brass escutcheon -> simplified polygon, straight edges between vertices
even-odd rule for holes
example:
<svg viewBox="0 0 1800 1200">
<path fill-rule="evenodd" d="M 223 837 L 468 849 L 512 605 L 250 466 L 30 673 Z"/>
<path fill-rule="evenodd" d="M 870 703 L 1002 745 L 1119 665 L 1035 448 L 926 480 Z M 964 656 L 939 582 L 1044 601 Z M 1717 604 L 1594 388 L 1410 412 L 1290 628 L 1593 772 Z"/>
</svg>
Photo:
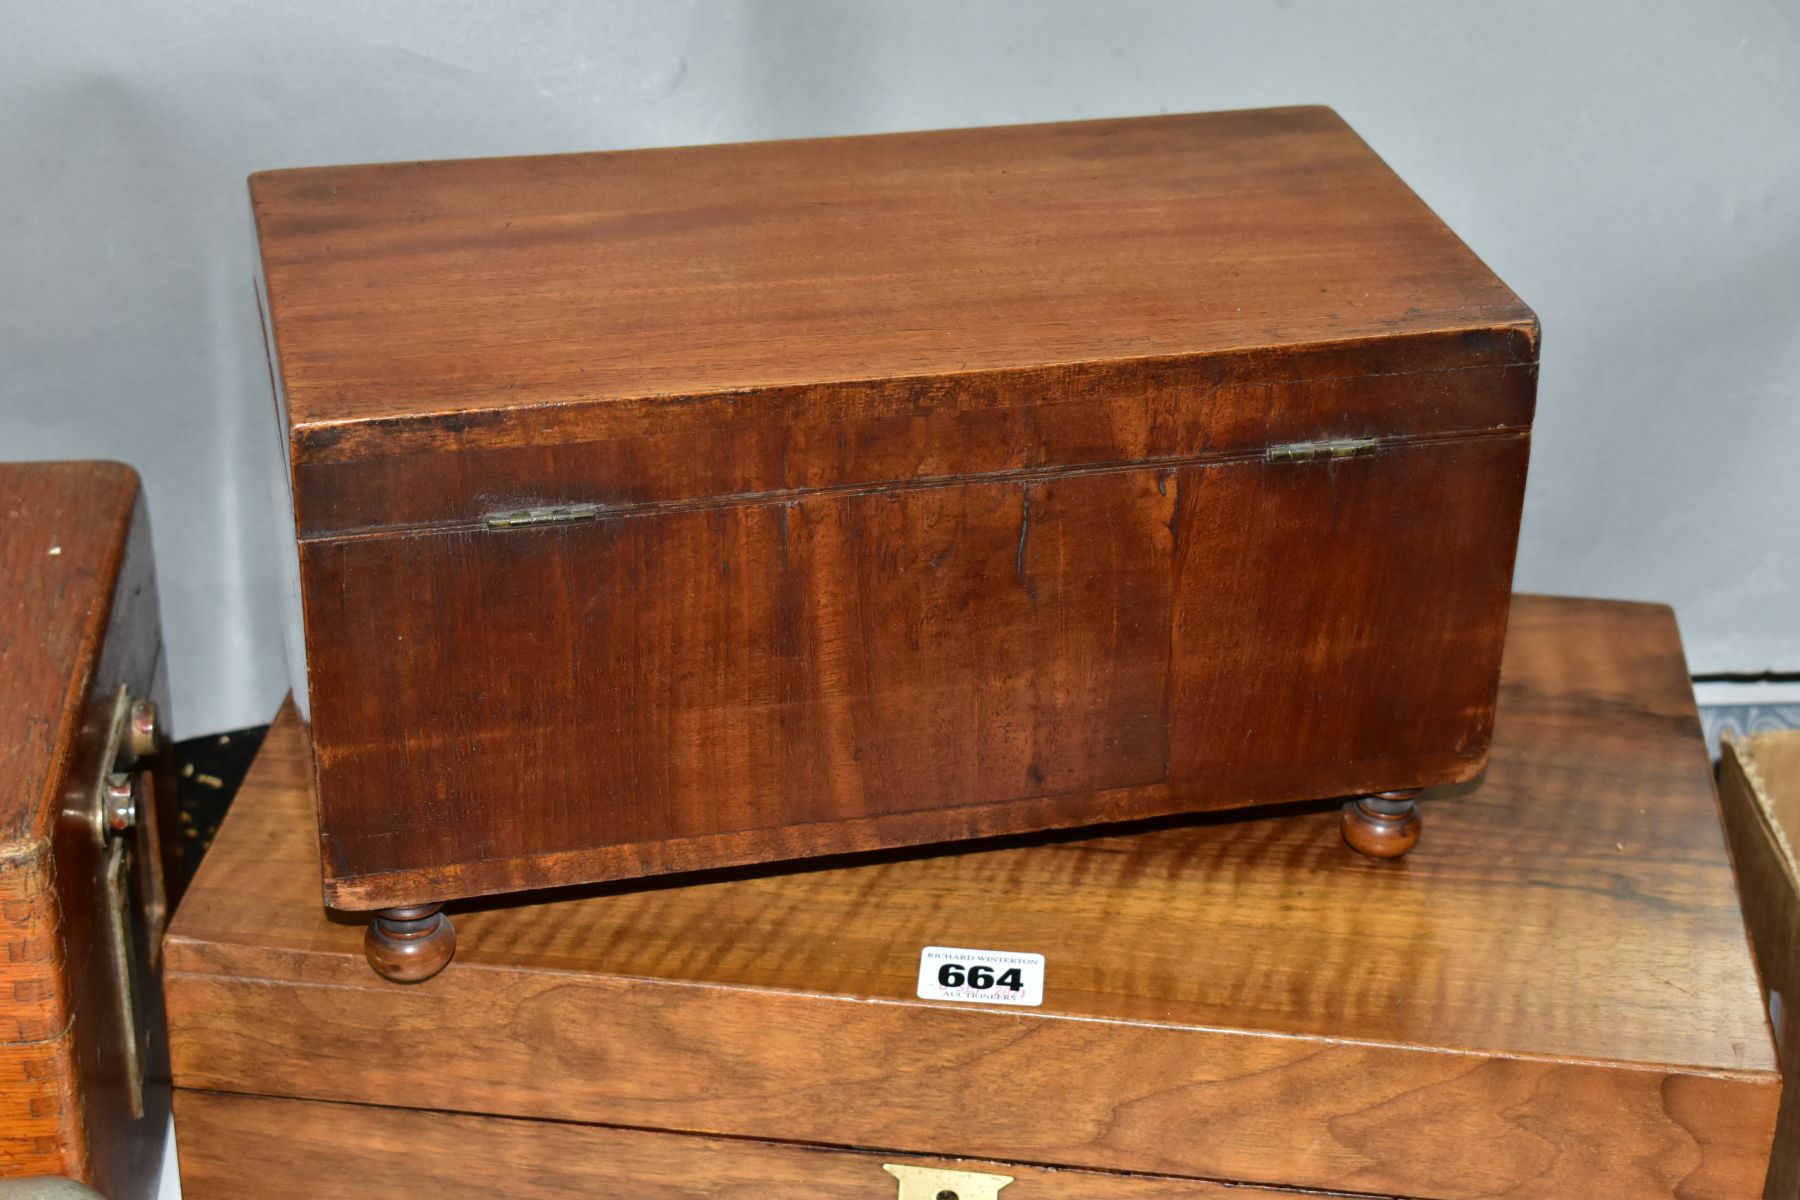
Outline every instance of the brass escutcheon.
<svg viewBox="0 0 1800 1200">
<path fill-rule="evenodd" d="M 898 1179 L 898 1200 L 998 1200 L 998 1191 L 1015 1181 L 1012 1176 L 883 1163 L 883 1170 Z"/>
</svg>

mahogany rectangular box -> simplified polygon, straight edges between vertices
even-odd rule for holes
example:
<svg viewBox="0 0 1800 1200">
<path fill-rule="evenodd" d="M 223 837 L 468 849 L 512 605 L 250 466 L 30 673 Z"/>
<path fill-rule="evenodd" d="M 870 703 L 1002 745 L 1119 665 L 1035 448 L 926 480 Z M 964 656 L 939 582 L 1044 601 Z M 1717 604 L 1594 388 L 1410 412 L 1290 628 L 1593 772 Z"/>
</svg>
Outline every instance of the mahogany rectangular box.
<svg viewBox="0 0 1800 1200">
<path fill-rule="evenodd" d="M 300 698 L 310 717 L 328 903 L 354 909 L 1187 811 L 1459 783 L 1479 771 L 1488 742 L 1534 405 L 1538 337 L 1533 315 L 1333 113 L 1304 108 L 780 143 L 275 171 L 251 179 L 273 370 L 290 463 L 305 653 Z"/>
<path fill-rule="evenodd" d="M 948 852 L 894 851 L 819 864 L 717 871 L 685 881 L 586 886 L 534 902 L 469 901 L 458 914 L 462 951 L 435 979 L 401 988 L 368 979 L 357 923 L 319 907 L 307 740 L 291 711 L 273 729 L 174 922 L 167 947 L 178 1138 L 185 1200 L 616 1195 L 649 1199 L 779 1197 L 867 1200 L 903 1195 L 885 1163 L 1015 1176 L 999 1200 L 1274 1200 L 1276 1187 L 1437 1200 L 1751 1200 L 1761 1194 L 1781 1088 L 1674 619 L 1662 606 L 1520 597 L 1513 608 L 1489 770 L 1434 802 L 1430 848 L 1400 863 L 1371 863 L 1331 845 L 1332 809 L 1301 805 L 1253 822 L 1195 815 L 1106 830 L 1031 835 Z M 931 945 L 1045 956 L 1041 1006 L 1013 1007 L 916 998 L 920 952 Z"/>
<path fill-rule="evenodd" d="M 117 463 L 0 464 L 0 1179 L 61 1175 L 88 1183 L 113 1200 L 148 1200 L 156 1193 L 169 1113 L 169 1083 L 160 991 L 160 949 L 164 904 L 157 818 L 173 812 L 154 795 L 172 785 L 156 716 L 166 685 L 148 521 L 135 472 Z"/>
</svg>

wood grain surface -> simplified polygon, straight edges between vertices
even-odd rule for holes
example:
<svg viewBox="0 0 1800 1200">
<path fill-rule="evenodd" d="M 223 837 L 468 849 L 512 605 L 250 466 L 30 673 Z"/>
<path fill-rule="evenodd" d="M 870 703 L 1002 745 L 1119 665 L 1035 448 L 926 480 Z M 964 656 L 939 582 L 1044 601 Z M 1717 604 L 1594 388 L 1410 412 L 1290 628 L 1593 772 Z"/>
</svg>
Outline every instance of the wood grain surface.
<svg viewBox="0 0 1800 1200">
<path fill-rule="evenodd" d="M 590 521 L 550 529 L 346 539 L 303 547 L 315 751 L 328 902 L 353 909 L 1296 799 L 1459 782 L 1480 769 L 1490 730 L 1526 457 L 1524 438 L 1489 437 L 1408 446 L 1371 459 L 1279 465 L 1242 461 L 1170 472 L 1143 470 Z"/>
<path fill-rule="evenodd" d="M 356 458 L 388 437 L 375 423 L 454 413 L 459 421 L 420 424 L 453 434 L 472 412 L 519 431 L 534 426 L 541 407 L 713 394 L 841 381 L 968 375 L 1053 364 L 1138 359 L 1534 325 L 1530 312 L 1328 108 L 1287 109 L 615 153 L 320 168 L 262 173 L 251 180 L 269 305 L 291 416 L 309 457 Z"/>
<path fill-rule="evenodd" d="M 150 1070 L 163 1074 L 146 1095 L 146 1117 L 134 1119 L 122 1061 L 123 1023 L 102 916 L 102 857 L 80 806 L 98 778 L 108 717 L 119 686 L 166 703 L 149 528 L 134 471 L 112 463 L 0 464 L 0 780 L 0 1015 L 0 1175 L 63 1174 L 89 1182 L 116 1200 L 153 1195 L 169 1103 L 159 1005 L 152 1001 L 145 1016 L 159 1027 Z M 148 974 L 137 986 L 155 989 Z"/>
<path fill-rule="evenodd" d="M 892 1200 L 897 1182 L 881 1168 L 887 1162 L 1013 1176 L 1001 1200 L 1287 1200 L 1305 1200 L 1309 1194 L 1160 1177 L 952 1160 L 535 1121 L 184 1091 L 177 1096 L 183 1200 L 305 1200 L 353 1196 L 360 1200 L 409 1200 L 426 1194 L 438 1200 L 563 1200 L 576 1196 L 624 1196 L 639 1200 Z"/>
<path fill-rule="evenodd" d="M 1782 1200 L 1800 1194 L 1800 864 L 1794 847 L 1800 846 L 1800 731 L 1773 730 L 1723 738 L 1719 777 L 1720 800 L 1747 921 L 1762 979 L 1771 994 L 1771 1015 L 1780 1014 L 1777 1043 L 1786 1081 L 1765 1200 Z"/>
<path fill-rule="evenodd" d="M 1488 739 L 1536 387 L 1535 318 L 1330 110 L 1296 108 L 738 146 L 274 171 L 252 178 L 271 359 L 289 449 L 327 897 L 346 910 L 408 906 L 499 892 L 1055 828 L 1114 819 L 1458 782 L 1478 771 Z M 1324 440 L 1366 442 L 1366 459 L 1274 463 L 1274 446 Z M 532 528 L 494 527 L 491 517 L 570 505 L 590 519 Z"/>
<path fill-rule="evenodd" d="M 1523 597 L 1514 604 L 1491 762 L 1480 781 L 1427 795 L 1428 847 L 1397 863 L 1371 864 L 1344 853 L 1331 810 L 1167 820 L 1081 836 L 1049 835 L 932 852 L 888 852 L 801 869 L 718 872 L 663 885 L 565 890 L 548 902 L 463 906 L 458 959 L 433 981 L 406 987 L 379 983 L 361 961 L 361 928 L 318 907 L 304 733 L 289 714 L 278 724 L 176 921 L 168 947 L 177 1083 L 185 1088 L 443 1110 L 1445 1200 L 1479 1197 L 1750 1197 L 1760 1195 L 1780 1089 L 1674 621 L 1663 607 Z M 1042 952 L 1049 962 L 1042 1009 L 1008 1010 L 915 1000 L 914 977 L 925 944 Z"/>
</svg>

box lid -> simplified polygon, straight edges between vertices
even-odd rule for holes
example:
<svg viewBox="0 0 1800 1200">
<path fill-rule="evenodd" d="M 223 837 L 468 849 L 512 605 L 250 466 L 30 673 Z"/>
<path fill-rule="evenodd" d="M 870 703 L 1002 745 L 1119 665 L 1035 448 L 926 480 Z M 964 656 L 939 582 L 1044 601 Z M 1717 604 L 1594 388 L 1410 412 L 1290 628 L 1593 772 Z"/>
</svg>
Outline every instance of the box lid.
<svg viewBox="0 0 1800 1200">
<path fill-rule="evenodd" d="M 1428 798 L 1425 843 L 1402 862 L 1374 865 L 1342 849 L 1329 808 L 1242 820 L 1189 818 L 1105 831 L 569 891 L 532 903 L 483 902 L 458 911 L 459 957 L 437 978 L 412 986 L 382 984 L 361 959 L 361 925 L 321 909 L 303 730 L 289 713 L 278 722 L 175 921 L 168 947 L 177 1086 L 1381 1194 L 1540 1197 L 1760 1196 L 1780 1087 L 1675 625 L 1665 607 L 1523 597 L 1515 602 L 1490 768 L 1482 780 Z M 922 951 L 932 946 L 1045 956 L 1041 1006 L 1007 1007 L 917 996 Z M 1456 1152 L 1419 1153 L 1421 1137 Z"/>
<path fill-rule="evenodd" d="M 1533 315 L 1328 108 L 1296 108 L 896 135 L 515 158 L 268 171 L 251 178 L 271 333 L 289 428 L 302 533 L 466 519 L 484 503 L 658 501 L 708 494 L 900 477 L 1157 453 L 1159 446 L 1044 435 L 1011 458 L 958 460 L 955 446 L 1008 441 L 1004 422 L 938 436 L 931 415 L 1007 412 L 1114 397 L 1149 424 L 1159 402 L 1209 424 L 1195 445 L 1215 453 L 1329 432 L 1333 398 L 1264 424 L 1242 420 L 1270 405 L 1229 385 L 1536 363 Z M 1345 419 L 1378 436 L 1451 431 L 1529 420 L 1529 402 L 1425 389 Z M 841 439 L 916 442 L 867 474 L 844 479 L 818 462 Z M 650 467 L 545 455 L 544 447 L 635 439 Z M 394 465 L 478 449 L 492 453 L 457 468 Z M 695 459 L 718 461 L 703 479 L 676 470 Z M 764 464 L 777 442 L 798 461 Z"/>
</svg>

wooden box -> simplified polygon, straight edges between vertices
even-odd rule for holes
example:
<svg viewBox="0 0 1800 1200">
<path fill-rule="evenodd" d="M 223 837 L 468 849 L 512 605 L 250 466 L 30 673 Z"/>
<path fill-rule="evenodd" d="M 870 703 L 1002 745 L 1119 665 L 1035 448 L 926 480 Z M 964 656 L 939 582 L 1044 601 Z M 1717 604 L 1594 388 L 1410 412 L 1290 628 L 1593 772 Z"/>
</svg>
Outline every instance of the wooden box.
<svg viewBox="0 0 1800 1200">
<path fill-rule="evenodd" d="M 326 902 L 344 910 L 426 905 L 456 897 L 1277 801 L 1397 791 L 1471 779 L 1488 746 L 1536 388 L 1535 318 L 1330 110 L 1307 108 L 753 145 L 277 171 L 252 178 L 271 349 L 290 461 Z M 1400 796 L 1361 811 L 1365 850 L 1397 854 L 1417 835 Z"/>
<path fill-rule="evenodd" d="M 118 463 L 0 464 L 0 802 L 0 1177 L 65 1176 L 91 1184 L 112 1200 L 147 1200 L 156 1192 L 169 1112 L 169 1085 L 159 986 L 163 901 L 157 815 L 173 812 L 155 796 L 171 784 L 156 714 L 165 697 L 164 667 L 148 523 L 136 474 Z"/>
<path fill-rule="evenodd" d="M 1721 802 L 1749 930 L 1765 984 L 1788 1089 L 1784 1097 L 1766 1196 L 1770 1200 L 1785 1200 L 1800 1194 L 1800 854 L 1800 730 L 1769 730 L 1723 739 L 1719 783 Z"/>
<path fill-rule="evenodd" d="M 912 1198 L 883 1164 L 1015 1177 L 1000 1200 L 1277 1200 L 1276 1187 L 1423 1199 L 1750 1200 L 1760 1194 L 1781 1090 L 1674 621 L 1663 607 L 1521 597 L 1514 608 L 1489 771 L 1434 802 L 1432 853 L 1378 864 L 1328 843 L 1335 812 L 1313 804 L 1252 821 L 1194 815 L 1099 831 L 1042 834 L 942 852 L 890 851 L 808 866 L 720 871 L 684 880 L 571 888 L 536 903 L 472 901 L 459 916 L 464 949 L 441 975 L 406 988 L 368 979 L 355 923 L 318 907 L 305 736 L 290 711 L 276 726 L 175 921 L 167 947 L 178 1139 L 186 1200 L 550 1196 Z M 1041 1005 L 917 998 L 925 947 L 1043 955 Z M 944 1184 L 966 1200 L 993 1192 Z"/>
</svg>

